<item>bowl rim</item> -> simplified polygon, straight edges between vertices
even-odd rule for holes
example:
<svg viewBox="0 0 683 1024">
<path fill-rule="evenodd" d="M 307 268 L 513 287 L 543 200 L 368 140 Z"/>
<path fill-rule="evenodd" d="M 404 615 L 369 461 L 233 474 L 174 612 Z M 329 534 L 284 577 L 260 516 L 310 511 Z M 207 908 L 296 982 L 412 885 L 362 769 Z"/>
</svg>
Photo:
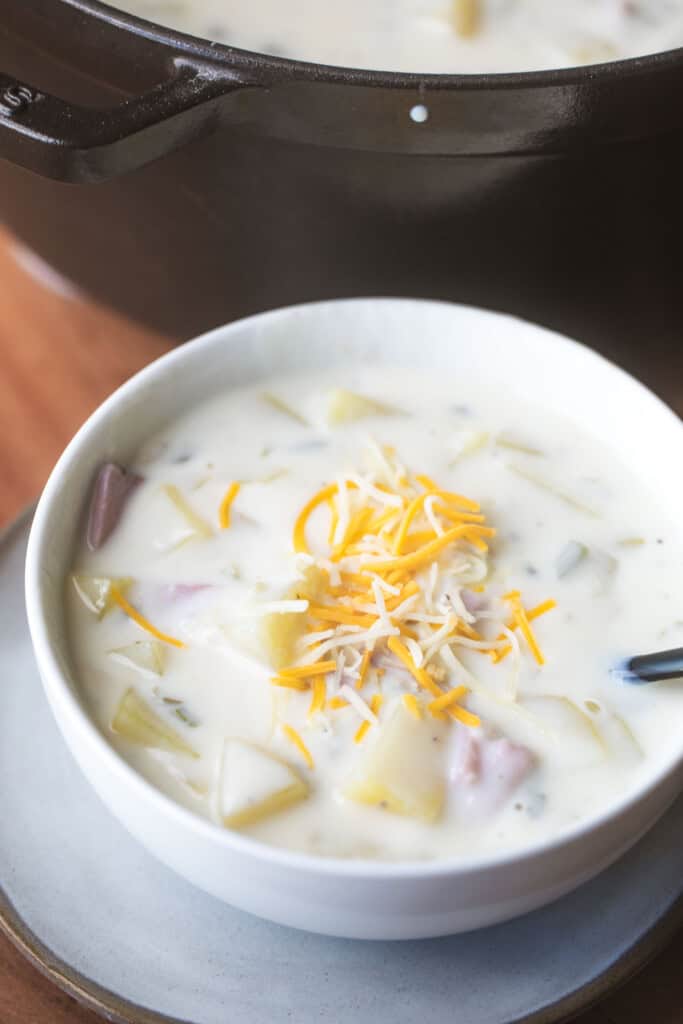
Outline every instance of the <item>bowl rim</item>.
<svg viewBox="0 0 683 1024">
<path fill-rule="evenodd" d="M 308 302 L 266 311 L 214 328 L 157 358 L 118 387 L 82 424 L 54 466 L 38 502 L 29 537 L 25 570 L 26 609 L 32 644 L 46 695 L 60 707 L 107 770 L 144 802 L 155 804 L 159 813 L 198 836 L 239 855 L 251 856 L 268 865 L 311 874 L 373 880 L 430 879 L 477 874 L 503 866 L 522 865 L 586 839 L 590 834 L 609 825 L 647 797 L 683 766 L 683 744 L 673 758 L 604 810 L 537 843 L 481 856 L 393 861 L 318 856 L 272 845 L 214 823 L 167 796 L 123 758 L 101 733 L 70 686 L 54 652 L 50 629 L 44 612 L 41 569 L 49 524 L 63 492 L 62 478 L 100 428 L 116 411 L 120 402 L 143 385 L 159 384 L 181 364 L 214 346 L 225 346 L 228 352 L 230 340 L 247 326 L 261 327 L 288 315 L 338 306 L 405 305 L 454 309 L 512 323 L 533 333 L 542 344 L 555 349 L 568 348 L 589 367 L 604 367 L 678 431 L 683 448 L 683 420 L 664 402 L 628 372 L 584 344 L 552 330 L 511 315 L 464 304 L 433 300 L 377 296 Z"/>
</svg>

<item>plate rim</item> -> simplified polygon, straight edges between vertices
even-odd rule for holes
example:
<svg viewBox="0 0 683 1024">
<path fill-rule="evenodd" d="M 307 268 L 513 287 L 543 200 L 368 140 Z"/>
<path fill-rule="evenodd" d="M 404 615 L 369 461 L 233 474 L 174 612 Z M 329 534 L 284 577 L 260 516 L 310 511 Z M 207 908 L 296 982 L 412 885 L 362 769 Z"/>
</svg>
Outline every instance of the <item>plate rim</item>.
<svg viewBox="0 0 683 1024">
<path fill-rule="evenodd" d="M 170 1016 L 133 1002 L 94 981 L 54 954 L 22 919 L 0 885 L 0 931 L 27 961 L 52 983 L 83 1006 L 115 1024 L 194 1024 L 189 1019 Z M 609 993 L 631 980 L 665 947 L 683 924 L 683 893 L 666 912 L 612 964 L 594 978 L 562 998 L 528 1014 L 500 1022 L 500 1024 L 560 1024 L 591 1008 Z"/>
<path fill-rule="evenodd" d="M 26 923 L 14 906 L 0 883 L 0 931 L 20 954 L 42 975 L 81 1005 L 115 1024 L 194 1024 L 187 1019 L 173 1017 L 133 1002 L 92 980 L 55 954 Z M 683 925 L 683 893 L 680 893 L 671 905 L 620 957 L 592 979 L 558 1000 L 528 1014 L 508 1019 L 499 1024 L 559 1024 L 591 1008 L 611 991 L 626 983 L 648 964 L 668 943 Z M 14 539 L 15 535 L 28 530 L 36 505 L 34 501 L 27 506 L 11 521 L 0 529 L 0 549 L 5 549 Z"/>
</svg>

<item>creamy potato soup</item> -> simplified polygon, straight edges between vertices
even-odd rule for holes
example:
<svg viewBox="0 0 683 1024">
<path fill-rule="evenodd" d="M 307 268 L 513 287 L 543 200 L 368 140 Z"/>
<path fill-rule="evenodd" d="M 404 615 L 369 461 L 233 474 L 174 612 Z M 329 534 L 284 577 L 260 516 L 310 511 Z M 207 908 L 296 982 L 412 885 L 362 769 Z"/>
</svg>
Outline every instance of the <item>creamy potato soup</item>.
<svg viewBox="0 0 683 1024">
<path fill-rule="evenodd" d="M 120 754 L 165 793 L 203 817 L 271 844 L 324 856 L 396 860 L 479 856 L 547 840 L 604 810 L 633 788 L 679 745 L 683 690 L 678 684 L 633 685 L 618 674 L 626 656 L 683 643 L 683 545 L 669 508 L 661 508 L 614 454 L 572 423 L 487 388 L 484 382 L 378 366 L 285 376 L 211 398 L 148 441 L 126 466 L 105 465 L 94 483 L 88 526 L 66 585 L 71 649 L 83 695 L 94 721 Z"/>
<path fill-rule="evenodd" d="M 683 46 L 683 0 L 528 0 L 346 0 L 341 4 L 328 0 L 160 0 L 118 0 L 119 8 L 197 36 L 255 51 L 326 64 L 409 72 L 458 73 L 525 71 L 609 61 Z"/>
</svg>

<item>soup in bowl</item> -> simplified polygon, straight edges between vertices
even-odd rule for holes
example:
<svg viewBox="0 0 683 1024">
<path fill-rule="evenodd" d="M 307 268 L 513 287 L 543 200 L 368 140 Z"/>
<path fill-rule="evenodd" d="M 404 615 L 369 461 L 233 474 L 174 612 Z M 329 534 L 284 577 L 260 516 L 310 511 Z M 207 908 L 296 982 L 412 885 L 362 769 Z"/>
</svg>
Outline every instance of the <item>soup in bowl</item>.
<svg viewBox="0 0 683 1024">
<path fill-rule="evenodd" d="M 280 310 L 220 329 L 153 364 L 112 396 L 78 434 L 54 470 L 36 514 L 26 569 L 31 630 L 48 696 L 67 741 L 95 788 L 133 834 L 176 870 L 222 899 L 276 920 L 333 934 L 367 937 L 413 937 L 457 931 L 503 919 L 553 899 L 604 867 L 650 826 L 680 789 L 682 692 L 676 684 L 631 685 L 620 671 L 628 654 L 681 644 L 681 539 L 675 514 L 681 485 L 668 470 L 682 438 L 679 420 L 634 380 L 583 347 L 520 321 L 462 307 L 400 300 L 357 300 Z"/>
</svg>

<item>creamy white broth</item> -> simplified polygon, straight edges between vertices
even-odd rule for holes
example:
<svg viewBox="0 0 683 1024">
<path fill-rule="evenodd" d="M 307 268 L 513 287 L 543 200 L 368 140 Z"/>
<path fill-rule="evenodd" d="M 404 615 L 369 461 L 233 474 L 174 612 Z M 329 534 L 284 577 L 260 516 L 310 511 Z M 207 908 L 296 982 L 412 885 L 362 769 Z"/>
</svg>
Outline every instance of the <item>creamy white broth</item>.
<svg viewBox="0 0 683 1024">
<path fill-rule="evenodd" d="M 535 70 L 609 61 L 672 49 L 683 45 L 683 0 L 576 0 L 568 4 L 555 0 L 347 0 L 343 5 L 326 0 L 252 0 L 247 5 L 239 0 L 127 0 L 117 5 L 128 11 L 194 35 L 252 50 L 320 63 L 403 72 L 466 73 Z"/>
<path fill-rule="evenodd" d="M 222 821 L 220 776 L 225 738 L 247 740 L 288 765 L 309 788 L 308 798 L 241 830 L 275 845 L 331 856 L 395 859 L 465 857 L 523 846 L 553 836 L 610 806 L 671 753 L 678 741 L 683 694 L 677 684 L 628 685 L 610 672 L 626 655 L 683 643 L 683 545 L 673 518 L 632 477 L 616 455 L 582 433 L 580 426 L 487 390 L 477 381 L 365 366 L 348 372 L 296 374 L 211 399 L 146 444 L 129 465 L 145 479 L 131 494 L 115 531 L 95 553 L 82 546 L 74 562 L 75 573 L 135 579 L 125 596 L 159 629 L 187 643 L 183 650 L 167 646 L 164 675 L 147 676 L 112 659 L 108 652 L 150 637 L 116 607 L 98 621 L 67 582 L 71 648 L 86 703 L 97 724 L 119 752 L 162 790 L 203 816 Z M 480 730 L 453 723 L 440 736 L 446 799 L 438 819 L 430 823 L 350 800 L 347 787 L 367 761 L 406 691 L 420 695 L 418 688 L 385 651 L 379 722 L 354 744 L 361 718 L 353 707 L 307 716 L 311 694 L 273 688 L 271 669 L 251 636 L 259 607 L 285 596 L 300 572 L 292 547 L 292 529 L 300 509 L 315 492 L 347 470 L 362 470 L 368 442 L 394 446 L 403 465 L 479 502 L 498 535 L 490 541 L 489 578 L 482 600 L 518 588 L 528 609 L 552 597 L 558 606 L 532 623 L 547 664 L 538 667 L 522 639 L 517 703 L 505 700 L 513 673 L 512 655 L 497 665 L 479 651 L 453 648 L 478 685 L 462 703 L 482 720 Z M 130 687 L 201 756 L 194 758 L 132 744 L 110 729 L 122 696 Z M 541 695 L 566 696 L 609 736 L 615 713 L 627 724 L 637 746 L 619 743 L 608 753 L 567 736 L 526 703 Z M 326 398 L 339 384 L 400 409 L 405 415 L 376 415 L 332 427 L 325 423 Z M 533 763 L 492 807 L 487 785 L 496 777 L 495 752 L 511 753 L 500 737 L 533 756 Z M 162 488 L 171 483 L 214 531 L 176 547 L 186 523 Z M 483 746 L 475 783 L 461 771 L 464 745 L 475 735 Z M 245 480 L 232 506 L 230 527 L 218 530 L 218 508 L 231 480 Z M 322 551 L 327 539 L 327 516 L 322 509 L 309 523 L 310 547 Z M 572 540 L 590 552 L 560 579 L 558 565 Z M 296 728 L 315 762 L 313 771 L 281 729 L 283 722 Z M 303 425 L 263 400 L 264 391 L 275 394 L 311 423 Z M 457 671 L 439 678 L 444 689 L 468 680 Z M 374 676 L 361 693 L 367 701 L 377 688 Z M 332 673 L 327 676 L 327 699 L 336 694 Z"/>
</svg>

